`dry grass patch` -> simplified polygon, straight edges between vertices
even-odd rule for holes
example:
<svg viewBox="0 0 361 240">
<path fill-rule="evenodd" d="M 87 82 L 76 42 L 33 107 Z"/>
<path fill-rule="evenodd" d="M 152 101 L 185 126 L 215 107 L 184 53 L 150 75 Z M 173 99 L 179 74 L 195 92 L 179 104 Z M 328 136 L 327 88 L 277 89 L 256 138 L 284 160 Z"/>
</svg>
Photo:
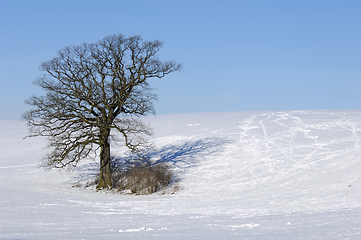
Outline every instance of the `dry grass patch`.
<svg viewBox="0 0 361 240">
<path fill-rule="evenodd" d="M 168 165 L 164 163 L 160 163 L 155 165 L 151 165 L 148 163 L 141 164 L 136 164 L 133 166 L 127 168 L 126 170 L 120 169 L 113 171 L 113 189 L 117 189 L 119 191 L 130 190 L 131 193 L 136 194 L 151 194 L 159 191 L 168 187 L 171 183 L 175 181 L 175 176 L 173 171 Z"/>
</svg>

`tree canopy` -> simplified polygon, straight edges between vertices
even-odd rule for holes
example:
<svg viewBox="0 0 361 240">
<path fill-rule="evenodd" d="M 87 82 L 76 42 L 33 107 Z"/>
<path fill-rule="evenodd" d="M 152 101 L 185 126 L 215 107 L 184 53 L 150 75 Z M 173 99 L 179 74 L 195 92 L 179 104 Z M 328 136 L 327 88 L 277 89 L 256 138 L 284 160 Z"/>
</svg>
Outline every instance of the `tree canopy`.
<svg viewBox="0 0 361 240">
<path fill-rule="evenodd" d="M 157 54 L 163 43 L 159 41 L 145 41 L 140 36 L 126 37 L 120 34 L 108 36 L 96 43 L 89 44 L 85 43 L 79 46 L 67 47 L 59 51 L 57 57 L 41 64 L 41 70 L 46 73 L 36 80 L 35 84 L 45 90 L 46 95 L 31 97 L 25 102 L 33 107 L 22 116 L 28 123 L 30 132 L 29 137 L 44 136 L 48 138 L 52 152 L 44 158 L 44 166 L 51 168 L 75 167 L 83 159 L 100 150 L 100 181 L 98 188 L 111 187 L 110 150 L 110 142 L 111 130 L 120 133 L 124 140 L 124 144 L 133 151 L 139 151 L 144 144 L 144 136 L 151 134 L 151 129 L 140 120 L 140 116 L 154 113 L 153 102 L 156 98 L 149 85 L 149 78 L 162 78 L 169 74 L 182 68 L 181 64 L 171 61 L 162 62 L 158 59 Z"/>
</svg>

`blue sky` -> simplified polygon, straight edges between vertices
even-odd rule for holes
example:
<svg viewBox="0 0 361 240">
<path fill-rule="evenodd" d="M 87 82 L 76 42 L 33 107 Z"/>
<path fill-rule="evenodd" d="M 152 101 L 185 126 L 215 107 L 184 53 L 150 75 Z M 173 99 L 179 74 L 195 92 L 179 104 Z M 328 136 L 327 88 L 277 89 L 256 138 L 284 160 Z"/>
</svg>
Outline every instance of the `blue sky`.
<svg viewBox="0 0 361 240">
<path fill-rule="evenodd" d="M 33 94 L 43 93 L 31 83 L 43 73 L 38 70 L 41 63 L 55 57 L 58 50 L 68 46 L 97 41 L 108 35 L 119 33 L 129 36 L 140 35 L 147 40 L 163 40 L 164 45 L 159 54 L 161 60 L 175 60 L 184 66 L 183 71 L 174 73 L 162 79 L 153 79 L 151 83 L 159 97 L 155 107 L 158 114 L 197 112 L 248 111 L 277 111 L 315 109 L 361 109 L 361 0 L 297 0 L 293 1 L 283 0 L 221 0 L 217 1 L 207 0 L 135 0 L 131 1 L 119 0 L 64 0 L 60 1 L 36 0 L 0 0 L 0 119 L 20 119 L 21 114 L 29 108 L 23 102 Z"/>
</svg>

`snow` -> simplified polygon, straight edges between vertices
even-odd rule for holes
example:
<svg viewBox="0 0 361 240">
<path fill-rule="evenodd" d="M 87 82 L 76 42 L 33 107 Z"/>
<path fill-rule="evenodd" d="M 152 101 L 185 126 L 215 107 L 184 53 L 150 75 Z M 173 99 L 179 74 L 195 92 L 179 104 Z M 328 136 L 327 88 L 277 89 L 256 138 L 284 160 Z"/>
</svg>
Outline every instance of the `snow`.
<svg viewBox="0 0 361 240">
<path fill-rule="evenodd" d="M 73 172 L 53 170 L 49 171 L 39 168 L 40 159 L 48 151 L 45 140 L 41 138 L 23 138 L 27 133 L 27 128 L 23 122 L 13 121 L 0 121 L 0 239 L 193 239 L 361 239 L 361 110 L 329 111 L 313 111 L 204 113 L 163 115 L 144 118 L 153 126 L 155 134 L 153 139 L 156 150 L 150 154 L 153 159 L 165 161 L 172 165 L 181 181 L 181 190 L 173 194 L 156 194 L 145 196 L 126 195 L 98 192 L 84 186 L 97 172 L 97 163 L 87 159 Z M 111 151 L 116 156 L 124 156 L 124 147 L 115 144 Z"/>
</svg>

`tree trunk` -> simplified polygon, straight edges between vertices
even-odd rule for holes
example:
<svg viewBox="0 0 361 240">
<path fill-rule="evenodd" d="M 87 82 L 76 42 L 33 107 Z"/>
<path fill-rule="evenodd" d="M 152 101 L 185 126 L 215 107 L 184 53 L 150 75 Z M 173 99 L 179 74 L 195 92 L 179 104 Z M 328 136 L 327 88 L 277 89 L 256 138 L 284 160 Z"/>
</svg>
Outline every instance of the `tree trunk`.
<svg viewBox="0 0 361 240">
<path fill-rule="evenodd" d="M 108 140 L 105 140 L 103 145 L 101 146 L 100 161 L 100 179 L 99 183 L 97 187 L 98 189 L 107 188 L 112 188 L 111 168 L 110 167 L 110 145 Z"/>
</svg>

